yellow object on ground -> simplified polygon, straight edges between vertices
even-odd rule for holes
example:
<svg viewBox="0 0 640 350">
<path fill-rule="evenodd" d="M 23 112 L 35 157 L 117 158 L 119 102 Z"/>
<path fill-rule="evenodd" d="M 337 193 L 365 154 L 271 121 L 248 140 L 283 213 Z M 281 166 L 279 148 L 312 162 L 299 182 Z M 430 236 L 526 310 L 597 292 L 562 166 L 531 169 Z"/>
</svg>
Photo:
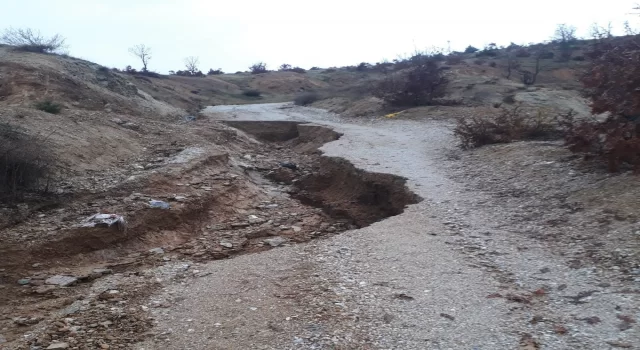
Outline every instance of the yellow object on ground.
<svg viewBox="0 0 640 350">
<path fill-rule="evenodd" d="M 407 110 L 402 110 L 404 111 L 401 111 L 393 113 L 388 114 L 383 117 L 389 118 L 393 118 L 406 111 Z"/>
</svg>

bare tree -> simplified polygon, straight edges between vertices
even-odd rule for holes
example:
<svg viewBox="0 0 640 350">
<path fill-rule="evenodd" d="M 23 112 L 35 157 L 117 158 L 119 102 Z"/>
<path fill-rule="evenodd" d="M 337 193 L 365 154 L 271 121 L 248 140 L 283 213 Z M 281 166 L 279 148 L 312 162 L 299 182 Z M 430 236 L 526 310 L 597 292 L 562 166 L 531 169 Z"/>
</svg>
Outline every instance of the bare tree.
<svg viewBox="0 0 640 350">
<path fill-rule="evenodd" d="M 613 23 L 609 22 L 606 28 L 601 26 L 596 23 L 593 23 L 590 29 L 590 36 L 594 39 L 599 40 L 603 39 L 612 38 L 613 37 L 612 30 L 612 24 Z"/>
<path fill-rule="evenodd" d="M 531 85 L 535 84 L 538 75 L 542 68 L 540 62 L 544 53 L 544 52 L 540 51 L 535 56 L 535 63 L 533 72 L 528 70 L 520 69 L 518 70 L 522 77 L 522 80 L 525 85 Z"/>
<path fill-rule="evenodd" d="M 147 68 L 149 60 L 152 58 L 151 55 L 151 48 L 143 44 L 139 44 L 135 46 L 130 48 L 129 47 L 129 52 L 140 59 L 143 65 L 142 71 L 147 73 L 148 69 Z"/>
<path fill-rule="evenodd" d="M 519 61 L 513 53 L 510 53 L 507 57 L 507 72 L 506 79 L 510 79 L 511 75 L 514 70 L 518 70 L 520 67 L 520 63 Z"/>
<path fill-rule="evenodd" d="M 576 41 L 576 28 L 565 24 L 559 24 L 557 28 L 553 37 L 553 40 L 559 43 L 560 47 L 561 54 L 560 59 L 562 61 L 567 61 L 571 58 L 573 49 L 571 44 Z"/>
<path fill-rule="evenodd" d="M 191 56 L 184 59 L 185 66 L 187 71 L 193 75 L 194 75 L 198 72 L 199 58 L 197 57 Z"/>
<path fill-rule="evenodd" d="M 0 43 L 16 47 L 21 50 L 42 53 L 57 53 L 65 48 L 65 38 L 58 34 L 48 38 L 43 36 L 39 31 L 34 31 L 30 28 L 20 29 L 10 28 L 6 28 L 0 39 Z"/>
<path fill-rule="evenodd" d="M 574 26 L 570 26 L 566 24 L 559 24 L 556 29 L 553 39 L 562 43 L 569 43 L 574 41 L 577 39 L 576 34 L 576 29 Z"/>
<path fill-rule="evenodd" d="M 628 21 L 625 21 L 624 24 L 625 35 L 636 35 L 640 33 L 635 29 L 633 29 Z"/>
</svg>

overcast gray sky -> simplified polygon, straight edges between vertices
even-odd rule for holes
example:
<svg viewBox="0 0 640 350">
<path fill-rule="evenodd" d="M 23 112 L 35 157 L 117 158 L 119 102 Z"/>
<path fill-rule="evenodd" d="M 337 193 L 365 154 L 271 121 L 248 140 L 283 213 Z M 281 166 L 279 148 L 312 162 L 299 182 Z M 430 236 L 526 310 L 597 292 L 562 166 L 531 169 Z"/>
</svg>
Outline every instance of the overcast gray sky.
<svg viewBox="0 0 640 350">
<path fill-rule="evenodd" d="M 0 23 L 6 26 L 34 28 L 44 33 L 59 33 L 66 37 L 71 55 L 112 67 L 122 68 L 129 64 L 139 69 L 140 63 L 128 53 L 128 48 L 141 42 L 153 48 L 149 69 L 164 73 L 184 68 L 183 59 L 188 56 L 199 56 L 202 71 L 220 67 L 226 72 L 244 71 L 252 63 L 263 60 L 271 68 L 287 63 L 305 68 L 353 65 L 363 61 L 374 62 L 434 46 L 446 48 L 449 40 L 452 50 L 462 50 L 469 44 L 480 47 L 492 42 L 499 44 L 539 42 L 549 38 L 559 22 L 577 26 L 579 35 L 586 36 L 590 25 L 595 22 L 605 24 L 611 21 L 618 33 L 622 33 L 622 23 L 628 19 L 636 28 L 640 28 L 640 16 L 629 14 L 637 1 L 619 0 L 598 1 L 592 0 L 536 0 L 527 2 L 510 0 L 441 0 L 437 1 L 403 0 L 380 1 L 344 0 L 303 1 L 283 0 L 244 0 L 222 1 L 189 0 L 3 0 L 0 11 Z"/>
</svg>

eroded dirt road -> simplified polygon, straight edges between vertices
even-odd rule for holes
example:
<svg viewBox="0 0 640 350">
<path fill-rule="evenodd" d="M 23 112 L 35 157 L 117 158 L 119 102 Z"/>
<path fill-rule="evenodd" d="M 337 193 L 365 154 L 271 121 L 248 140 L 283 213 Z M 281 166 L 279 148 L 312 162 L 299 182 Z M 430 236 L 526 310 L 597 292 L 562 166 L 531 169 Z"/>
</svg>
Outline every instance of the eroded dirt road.
<svg viewBox="0 0 640 350">
<path fill-rule="evenodd" d="M 148 302 L 164 306 L 150 309 L 155 321 L 154 337 L 136 348 L 141 349 L 601 349 L 636 348 L 640 342 L 637 320 L 639 309 L 637 266 L 613 266 L 584 259 L 576 265 L 576 243 L 564 245 L 521 233 L 556 229 L 543 214 L 556 208 L 549 198 L 537 192 L 526 198 L 530 206 L 511 207 L 510 192 L 517 176 L 506 177 L 478 170 L 478 153 L 471 156 L 456 151 L 448 123 L 432 121 L 375 120 L 347 121 L 318 110 L 282 104 L 263 105 L 210 107 L 205 111 L 213 120 L 304 121 L 326 126 L 344 135 L 320 148 L 326 156 L 344 158 L 362 170 L 405 176 L 409 188 L 423 199 L 398 215 L 370 225 L 327 238 L 198 265 L 193 278 L 168 280 L 161 291 L 151 296 Z M 542 159 L 530 158 L 532 166 L 550 166 L 543 160 L 550 154 L 537 152 Z M 577 218 L 571 217 L 562 223 L 570 227 Z M 521 212 L 542 214 L 523 219 Z M 621 228 L 631 231 L 635 222 Z"/>
</svg>

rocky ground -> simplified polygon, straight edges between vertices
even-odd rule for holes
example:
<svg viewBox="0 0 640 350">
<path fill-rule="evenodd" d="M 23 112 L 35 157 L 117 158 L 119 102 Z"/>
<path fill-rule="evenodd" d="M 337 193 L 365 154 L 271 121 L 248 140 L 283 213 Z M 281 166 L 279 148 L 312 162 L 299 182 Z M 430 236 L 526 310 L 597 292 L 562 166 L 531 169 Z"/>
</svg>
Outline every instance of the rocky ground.
<svg viewBox="0 0 640 350">
<path fill-rule="evenodd" d="M 169 282 L 204 277 L 211 274 L 200 269 L 198 264 L 244 254 L 261 252 L 274 248 L 334 235 L 375 221 L 401 211 L 405 205 L 420 199 L 404 189 L 404 182 L 390 175 L 362 173 L 344 161 L 321 158 L 316 148 L 329 139 L 334 140 L 341 136 L 325 128 L 291 125 L 297 134 L 271 143 L 267 149 L 259 142 L 238 142 L 247 136 L 240 130 L 233 137 L 242 150 L 224 152 L 204 147 L 173 147 L 167 150 L 157 147 L 152 151 L 153 157 L 101 177 L 117 185 L 91 189 L 90 193 L 50 207 L 24 208 L 21 219 L 3 231 L 2 282 L 3 295 L 0 306 L 3 347 L 20 349 L 91 348 L 127 348 L 153 334 L 151 309 L 169 307 L 172 297 L 148 304 L 148 298 Z M 89 228 L 87 219 L 98 213 L 112 214 L 116 224 Z M 380 190 L 391 197 L 380 204 L 373 199 L 353 206 L 354 201 L 377 195 Z M 5 207 L 6 212 L 15 212 L 20 209 Z M 224 130 L 237 130 L 219 125 Z"/>
<path fill-rule="evenodd" d="M 637 327 L 637 249 L 633 218 L 613 219 L 608 203 L 585 201 L 579 211 L 562 197 L 581 197 L 595 190 L 601 198 L 609 198 L 628 175 L 607 175 L 568 155 L 557 143 L 519 143 L 465 152 L 455 150 L 447 123 L 380 120 L 356 123 L 336 123 L 334 118 L 313 110 L 279 110 L 272 107 L 258 106 L 211 112 L 228 114 L 231 119 L 255 118 L 258 110 L 264 119 L 307 119 L 334 127 L 345 136 L 323 148 L 327 155 L 344 157 L 360 168 L 406 176 L 411 189 L 425 199 L 398 216 L 324 240 L 285 248 L 204 266 L 212 275 L 182 284 L 166 286 L 162 295 L 181 295 L 175 306 L 157 314 L 160 334 L 140 347 L 232 349 L 236 348 L 297 349 L 341 348 L 346 349 L 507 349 L 604 349 L 635 348 L 639 342 Z M 611 233 L 605 238 L 589 236 L 596 225 Z M 583 255 L 592 244 L 600 249 Z M 624 264 L 611 258 L 622 254 Z M 530 234 L 536 231 L 551 235 Z"/>
<path fill-rule="evenodd" d="M 236 145 L 224 151 L 193 145 L 175 146 L 127 167 L 115 185 L 50 208 L 28 210 L 23 220 L 1 233 L 11 249 L 4 250 L 0 304 L 0 346 L 9 349 L 375 349 L 634 349 L 640 341 L 637 325 L 639 305 L 636 198 L 632 174 L 607 174 L 568 154 L 556 143 L 516 143 L 463 152 L 456 149 L 447 120 L 368 119 L 348 122 L 319 110 L 275 104 L 214 108 L 195 126 L 214 125 Z M 126 218 L 127 229 L 76 227 L 88 216 L 97 212 L 116 213 Z"/>
</svg>

